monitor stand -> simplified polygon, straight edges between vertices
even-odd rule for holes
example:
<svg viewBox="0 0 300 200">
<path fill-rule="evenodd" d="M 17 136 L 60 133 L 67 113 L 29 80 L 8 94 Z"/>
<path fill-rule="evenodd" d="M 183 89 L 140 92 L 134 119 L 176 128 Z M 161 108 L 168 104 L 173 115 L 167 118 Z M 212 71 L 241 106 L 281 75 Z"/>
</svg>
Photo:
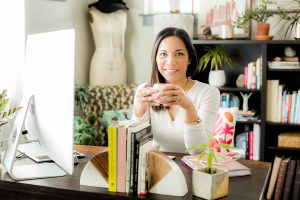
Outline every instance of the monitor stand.
<svg viewBox="0 0 300 200">
<path fill-rule="evenodd" d="M 3 160 L 3 166 L 8 172 L 12 179 L 17 180 L 25 180 L 32 179 L 47 178 L 52 177 L 65 176 L 67 173 L 54 163 L 40 163 L 25 165 L 15 165 L 15 159 L 20 137 L 22 133 L 27 113 L 30 108 L 30 104 L 34 104 L 34 95 L 30 96 L 26 98 L 23 98 L 21 104 L 22 108 L 16 117 L 14 125 L 12 130 L 10 136 Z"/>
</svg>

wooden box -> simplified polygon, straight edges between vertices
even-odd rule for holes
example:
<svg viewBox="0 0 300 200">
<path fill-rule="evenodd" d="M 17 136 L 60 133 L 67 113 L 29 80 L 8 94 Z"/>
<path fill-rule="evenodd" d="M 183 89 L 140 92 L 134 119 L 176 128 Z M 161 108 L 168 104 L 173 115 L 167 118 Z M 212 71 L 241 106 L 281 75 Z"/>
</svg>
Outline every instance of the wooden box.
<svg viewBox="0 0 300 200">
<path fill-rule="evenodd" d="M 300 132 L 286 132 L 284 133 L 280 133 L 278 136 L 278 147 L 285 147 L 300 148 Z"/>
</svg>

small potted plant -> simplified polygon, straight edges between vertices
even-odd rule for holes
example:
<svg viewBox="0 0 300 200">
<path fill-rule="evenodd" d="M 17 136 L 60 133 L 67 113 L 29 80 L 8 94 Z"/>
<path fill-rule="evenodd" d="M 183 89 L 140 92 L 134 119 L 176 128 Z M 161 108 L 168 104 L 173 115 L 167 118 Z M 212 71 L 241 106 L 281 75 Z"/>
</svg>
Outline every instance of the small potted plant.
<svg viewBox="0 0 300 200">
<path fill-rule="evenodd" d="M 9 99 L 7 97 L 7 90 L 2 90 L 4 91 L 0 92 L 0 127 L 4 125 L 14 118 L 17 114 L 20 109 L 20 107 L 17 107 L 7 108 L 8 102 L 9 104 Z"/>
<path fill-rule="evenodd" d="M 262 0 L 261 3 L 252 10 L 247 9 L 238 19 L 235 23 L 235 27 L 242 28 L 246 29 L 249 25 L 250 20 L 253 20 L 257 22 L 257 27 L 256 40 L 268 40 L 272 39 L 272 36 L 269 36 L 269 33 L 270 25 L 267 21 L 269 18 L 274 16 L 276 12 L 276 10 L 272 10 L 272 11 L 268 10 L 268 7 L 272 6 L 272 7 L 276 6 L 278 11 L 280 11 L 281 10 L 279 6 L 277 6 L 277 2 L 276 2 L 272 0 Z"/>
<path fill-rule="evenodd" d="M 223 197 L 228 195 L 229 182 L 229 178 L 228 171 L 223 170 L 219 169 L 213 165 L 213 161 L 218 162 L 218 156 L 220 156 L 223 154 L 217 152 L 216 148 L 230 149 L 235 148 L 230 145 L 221 143 L 215 144 L 213 142 L 213 136 L 212 133 L 209 137 L 209 144 L 203 144 L 195 145 L 187 150 L 195 150 L 199 149 L 203 150 L 198 157 L 199 161 L 202 157 L 206 156 L 207 167 L 197 170 L 193 170 L 192 179 L 192 186 L 193 194 L 199 197 L 206 199 L 215 199 Z"/>
<path fill-rule="evenodd" d="M 227 65 L 231 67 L 233 62 L 232 57 L 227 53 L 223 51 L 223 46 L 216 46 L 212 47 L 208 46 L 203 49 L 206 53 L 202 56 L 200 60 L 199 59 L 198 71 L 204 71 L 210 63 L 210 70 L 209 77 L 208 81 L 210 85 L 212 85 L 216 87 L 220 87 L 225 85 L 226 81 L 225 71 L 224 70 L 220 70 L 220 68 L 225 66 L 226 65 Z"/>
</svg>

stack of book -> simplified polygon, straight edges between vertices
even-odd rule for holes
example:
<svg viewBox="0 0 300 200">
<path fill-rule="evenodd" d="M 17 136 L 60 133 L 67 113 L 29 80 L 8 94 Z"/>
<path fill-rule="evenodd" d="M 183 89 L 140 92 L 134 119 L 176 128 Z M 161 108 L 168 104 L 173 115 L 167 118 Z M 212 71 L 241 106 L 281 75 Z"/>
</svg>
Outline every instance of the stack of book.
<svg viewBox="0 0 300 200">
<path fill-rule="evenodd" d="M 300 69 L 300 66 L 298 61 L 269 61 L 268 64 L 268 68 L 271 69 Z"/>
<path fill-rule="evenodd" d="M 290 158 L 285 158 L 276 156 L 273 165 L 267 193 L 267 199 L 282 200 L 280 199 L 286 200 L 291 199 L 296 200 L 300 199 L 300 160 L 293 160 Z"/>
<path fill-rule="evenodd" d="M 148 119 L 145 119 L 137 121 L 131 121 L 108 127 L 108 185 L 109 191 L 114 192 L 133 193 L 142 195 L 147 193 L 147 188 L 146 171 L 148 162 L 147 156 L 150 151 L 154 150 L 158 150 L 159 146 L 153 144 L 153 135 L 151 131 L 151 126 Z"/>
<path fill-rule="evenodd" d="M 233 151 L 239 153 L 241 158 L 251 160 L 260 160 L 260 135 L 261 129 L 259 124 L 254 124 L 253 126 L 253 130 L 249 130 L 251 129 L 247 126 L 246 126 L 244 131 L 240 133 L 237 133 L 235 137 L 235 147 L 237 147 L 231 151 Z"/>
<path fill-rule="evenodd" d="M 250 62 L 244 69 L 244 77 L 245 75 L 244 82 L 244 86 L 248 89 L 260 89 L 262 84 L 262 58 L 260 57 L 254 62 Z"/>
<path fill-rule="evenodd" d="M 281 84 L 280 85 L 279 80 L 267 80 L 267 121 L 277 122 L 288 123 L 300 123 L 300 89 L 292 91 L 285 89 L 285 84 Z"/>
</svg>

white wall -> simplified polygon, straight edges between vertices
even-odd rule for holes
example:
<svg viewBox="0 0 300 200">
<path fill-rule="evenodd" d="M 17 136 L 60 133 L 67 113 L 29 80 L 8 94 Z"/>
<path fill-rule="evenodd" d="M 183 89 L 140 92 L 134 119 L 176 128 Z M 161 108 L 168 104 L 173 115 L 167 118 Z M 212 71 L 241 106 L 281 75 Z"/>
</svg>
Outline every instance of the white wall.
<svg viewBox="0 0 300 200">
<path fill-rule="evenodd" d="M 75 69 L 76 77 L 75 79 L 77 83 L 88 83 L 88 77 L 90 60 L 94 51 L 93 39 L 88 22 L 88 4 L 95 2 L 97 0 L 67 0 L 63 2 L 46 0 L 25 0 L 26 14 L 26 34 L 36 33 L 56 30 L 68 28 L 74 28 L 76 31 L 76 50 Z M 128 12 L 128 24 L 126 33 L 125 56 L 128 69 L 128 83 L 140 83 L 147 80 L 151 70 L 150 67 L 150 57 L 153 37 L 152 30 L 152 26 L 143 26 L 142 21 L 142 17 L 138 15 L 143 12 L 143 0 L 125 0 L 125 1 L 130 9 Z"/>
</svg>

